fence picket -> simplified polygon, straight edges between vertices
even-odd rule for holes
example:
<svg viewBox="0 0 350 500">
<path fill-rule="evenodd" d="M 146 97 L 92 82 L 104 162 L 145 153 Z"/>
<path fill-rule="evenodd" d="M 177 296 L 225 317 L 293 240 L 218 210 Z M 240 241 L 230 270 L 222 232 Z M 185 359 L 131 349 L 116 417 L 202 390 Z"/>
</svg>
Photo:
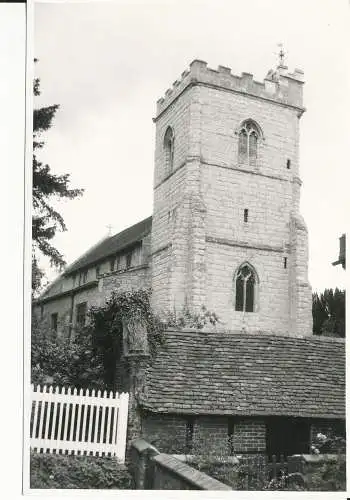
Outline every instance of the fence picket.
<svg viewBox="0 0 350 500">
<path fill-rule="evenodd" d="M 57 442 L 56 447 L 57 453 L 60 449 L 60 446 L 59 446 L 61 439 L 62 420 L 63 418 L 63 407 L 64 403 L 62 402 L 59 403 L 58 412 L 58 416 L 57 435 Z M 66 388 L 62 387 L 62 394 L 65 395 L 65 389 Z"/>
<path fill-rule="evenodd" d="M 70 424 L 69 441 L 73 441 L 73 434 L 74 428 L 75 416 L 76 406 L 75 402 L 73 402 L 72 407 L 72 411 Z M 73 394 L 74 396 L 74 392 L 73 390 Z"/>
<path fill-rule="evenodd" d="M 70 387 L 68 387 L 67 392 L 67 402 L 65 405 L 65 419 L 63 437 L 63 441 L 67 441 L 68 427 L 69 413 L 71 404 L 70 403 L 68 399 L 71 393 L 71 391 Z"/>
<path fill-rule="evenodd" d="M 110 442 L 110 435 L 111 423 L 112 407 L 111 406 L 107 407 L 108 410 L 107 425 L 106 440 L 106 444 L 109 444 Z M 109 394 L 109 399 L 111 399 L 113 398 L 113 394 L 111 391 Z"/>
<path fill-rule="evenodd" d="M 41 438 L 42 438 L 42 432 L 44 417 L 45 404 L 45 400 L 44 399 L 41 401 L 40 410 L 40 417 L 39 422 L 38 437 Z M 41 392 L 46 393 L 46 385 L 44 385 Z"/>
<path fill-rule="evenodd" d="M 102 443 L 103 445 L 104 439 L 104 434 L 105 418 L 106 406 L 103 406 L 102 409 L 101 423 L 100 430 L 99 443 Z M 104 391 L 103 396 L 104 399 L 106 399 L 107 395 L 106 391 Z"/>
<path fill-rule="evenodd" d="M 47 404 L 47 410 L 45 426 L 44 437 L 44 442 L 46 442 L 48 438 L 49 425 L 52 406 L 51 400 L 50 402 L 48 399 Z M 48 392 L 48 394 L 52 394 L 53 390 L 53 388 L 51 385 Z"/>
<path fill-rule="evenodd" d="M 116 433 L 118 420 L 119 414 L 119 407 L 115 406 L 114 409 L 112 421 L 112 436 L 111 443 L 113 447 L 113 452 L 112 456 L 115 456 L 116 452 Z M 119 399 L 120 402 L 120 400 L 119 395 L 120 394 L 116 393 L 115 397 Z"/>
<path fill-rule="evenodd" d="M 83 393 L 82 389 L 80 389 L 79 394 L 79 400 L 78 409 L 77 422 L 76 431 L 74 439 L 75 441 L 79 441 L 80 435 L 80 427 L 81 417 L 82 407 L 81 400 Z M 76 388 L 75 390 L 75 395 L 76 393 Z"/>
<path fill-rule="evenodd" d="M 34 415 L 32 431 L 32 435 L 33 437 L 37 437 L 36 434 L 37 416 L 38 412 L 39 401 L 34 401 Z"/>
<path fill-rule="evenodd" d="M 32 386 L 32 406 L 30 442 L 32 449 L 52 453 L 68 452 L 68 454 L 88 454 L 99 455 L 106 454 L 116 456 L 124 463 L 125 458 L 126 436 L 128 408 L 128 393 L 119 394 L 110 392 L 110 394 L 92 391 L 86 390 L 85 394 L 81 388 L 78 394 L 77 389 L 52 387 L 38 387 Z M 86 436 L 86 427 L 88 431 Z"/>
</svg>

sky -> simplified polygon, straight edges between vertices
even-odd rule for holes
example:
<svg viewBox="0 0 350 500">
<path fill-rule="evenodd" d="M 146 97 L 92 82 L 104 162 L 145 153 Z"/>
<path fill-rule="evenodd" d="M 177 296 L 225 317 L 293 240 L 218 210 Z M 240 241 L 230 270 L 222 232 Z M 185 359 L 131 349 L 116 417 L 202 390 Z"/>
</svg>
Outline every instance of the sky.
<svg viewBox="0 0 350 500">
<path fill-rule="evenodd" d="M 68 228 L 67 232 L 57 234 L 53 242 L 70 263 L 108 233 L 109 224 L 114 234 L 152 214 L 155 126 L 151 119 L 155 116 L 156 102 L 189 65 L 193 59 L 205 60 L 212 69 L 221 65 L 230 67 L 233 74 L 253 73 L 255 80 L 262 81 L 269 69 L 277 66 L 278 43 L 284 44 L 288 69 L 301 68 L 305 71 L 304 104 L 307 110 L 301 119 L 300 136 L 300 175 L 302 180 L 301 211 L 309 228 L 309 278 L 313 289 L 319 291 L 332 287 L 345 288 L 345 273 L 340 266 L 331 266 L 339 254 L 339 238 L 348 227 L 348 160 L 346 156 L 349 128 L 346 110 L 349 104 L 349 67 L 347 59 L 349 8 L 346 0 L 248 0 L 199 0 L 153 1 L 127 0 L 108 2 L 76 2 L 36 3 L 34 11 L 34 55 L 39 60 L 35 67 L 35 75 L 40 78 L 42 95 L 34 103 L 35 107 L 56 104 L 60 105 L 52 127 L 44 138 L 46 143 L 39 159 L 48 163 L 55 174 L 70 173 L 72 187 L 85 188 L 84 197 L 71 201 L 61 201 L 55 205 L 63 216 Z M 57 275 L 43 260 L 49 280 Z"/>
</svg>

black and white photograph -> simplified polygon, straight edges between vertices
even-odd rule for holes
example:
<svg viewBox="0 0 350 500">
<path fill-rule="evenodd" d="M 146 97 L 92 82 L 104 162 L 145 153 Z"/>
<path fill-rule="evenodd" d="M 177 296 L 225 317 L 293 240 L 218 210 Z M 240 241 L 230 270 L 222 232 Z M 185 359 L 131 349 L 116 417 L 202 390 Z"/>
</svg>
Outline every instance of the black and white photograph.
<svg viewBox="0 0 350 500">
<path fill-rule="evenodd" d="M 156 490 L 162 498 L 168 494 L 159 490 L 203 490 L 239 498 L 247 492 L 293 492 L 293 499 L 306 492 L 346 494 L 345 310 L 348 187 L 345 154 L 348 141 L 348 45 L 349 4 L 345 1 L 209 0 L 27 2 L 27 112 L 25 174 L 26 184 L 24 254 L 24 308 L 29 312 L 24 322 L 24 365 L 23 488 L 25 493 L 83 490 Z"/>
</svg>

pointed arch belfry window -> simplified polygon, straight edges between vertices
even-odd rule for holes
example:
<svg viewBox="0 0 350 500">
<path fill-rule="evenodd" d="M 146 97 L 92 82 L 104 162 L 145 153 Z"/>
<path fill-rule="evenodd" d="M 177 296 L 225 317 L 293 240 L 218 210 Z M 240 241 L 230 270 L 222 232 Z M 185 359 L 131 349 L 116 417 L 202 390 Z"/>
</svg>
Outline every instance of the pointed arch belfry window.
<svg viewBox="0 0 350 500">
<path fill-rule="evenodd" d="M 169 126 L 166 131 L 164 137 L 164 141 L 165 163 L 165 170 L 167 174 L 171 173 L 173 169 L 174 153 L 174 142 L 175 138 L 173 129 Z"/>
<path fill-rule="evenodd" d="M 255 271 L 252 266 L 246 263 L 241 265 L 237 272 L 236 272 L 234 285 L 235 291 L 235 310 L 245 312 L 253 312 L 256 310 L 257 300 L 257 290 L 258 280 L 257 275 Z"/>
<path fill-rule="evenodd" d="M 257 163 L 258 151 L 258 142 L 262 135 L 260 128 L 253 120 L 245 120 L 240 127 L 238 135 L 239 135 L 238 150 L 239 163 L 251 165 L 255 167 Z"/>
</svg>

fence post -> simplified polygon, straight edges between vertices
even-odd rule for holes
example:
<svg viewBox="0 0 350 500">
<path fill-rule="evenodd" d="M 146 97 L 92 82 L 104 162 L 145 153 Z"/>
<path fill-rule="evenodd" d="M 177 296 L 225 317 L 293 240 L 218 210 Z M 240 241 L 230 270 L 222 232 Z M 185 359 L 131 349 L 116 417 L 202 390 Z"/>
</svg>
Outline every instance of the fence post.
<svg viewBox="0 0 350 500">
<path fill-rule="evenodd" d="M 276 455 L 273 455 L 272 458 L 272 479 L 277 479 L 277 464 Z"/>
<path fill-rule="evenodd" d="M 120 393 L 119 403 L 117 429 L 117 432 L 116 455 L 121 461 L 123 464 L 125 461 L 126 441 L 127 431 L 128 411 L 128 407 L 129 393 Z"/>
</svg>

